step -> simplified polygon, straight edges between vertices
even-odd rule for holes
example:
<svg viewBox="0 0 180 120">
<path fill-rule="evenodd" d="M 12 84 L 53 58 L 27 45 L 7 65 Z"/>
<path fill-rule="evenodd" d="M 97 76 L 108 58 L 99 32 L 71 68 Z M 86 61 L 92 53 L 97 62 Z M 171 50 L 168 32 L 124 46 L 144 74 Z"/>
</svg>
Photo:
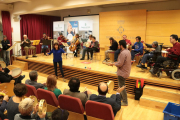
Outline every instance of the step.
<svg viewBox="0 0 180 120">
<path fill-rule="evenodd" d="M 21 61 L 15 60 L 14 60 L 12 65 L 14 66 L 22 69 L 22 71 L 27 70 L 28 70 L 28 62 Z"/>
<path fill-rule="evenodd" d="M 180 91 L 178 90 L 171 89 L 167 88 L 159 87 L 154 86 L 146 85 L 143 90 L 143 95 L 149 95 L 147 96 L 157 97 L 165 99 L 175 100 L 179 100 L 180 98 Z"/>
<path fill-rule="evenodd" d="M 140 100 L 139 104 L 143 106 L 149 107 L 161 110 L 163 111 L 166 106 L 168 102 L 177 103 L 178 105 L 180 101 L 178 100 L 173 100 L 165 99 L 157 97 L 154 97 L 146 95 L 142 95 L 140 99 Z"/>
</svg>

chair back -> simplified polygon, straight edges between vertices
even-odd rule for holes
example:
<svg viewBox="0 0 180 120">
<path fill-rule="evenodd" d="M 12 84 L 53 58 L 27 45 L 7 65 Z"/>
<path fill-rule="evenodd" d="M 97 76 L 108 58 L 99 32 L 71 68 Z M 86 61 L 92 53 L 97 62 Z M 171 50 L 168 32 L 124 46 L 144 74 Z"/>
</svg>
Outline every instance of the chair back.
<svg viewBox="0 0 180 120">
<path fill-rule="evenodd" d="M 111 105 L 103 103 L 92 101 L 90 100 L 89 99 L 86 103 L 85 107 L 86 115 L 89 116 L 105 120 L 114 120 L 114 115 Z"/>
<path fill-rule="evenodd" d="M 28 91 L 25 96 L 30 97 L 28 96 L 32 95 L 37 97 L 37 91 L 35 87 L 30 85 L 25 84 L 27 87 Z"/>
<path fill-rule="evenodd" d="M 82 114 L 84 113 L 84 109 L 81 101 L 79 98 L 72 97 L 67 95 L 60 95 L 58 98 L 59 103 L 60 107 L 60 108 L 70 111 L 77 113 Z"/>
<path fill-rule="evenodd" d="M 54 93 L 50 91 L 39 88 L 38 90 L 37 88 L 37 94 L 39 101 L 41 99 L 45 99 L 48 105 L 49 104 L 53 106 L 58 107 L 59 106 L 58 101 Z"/>
</svg>

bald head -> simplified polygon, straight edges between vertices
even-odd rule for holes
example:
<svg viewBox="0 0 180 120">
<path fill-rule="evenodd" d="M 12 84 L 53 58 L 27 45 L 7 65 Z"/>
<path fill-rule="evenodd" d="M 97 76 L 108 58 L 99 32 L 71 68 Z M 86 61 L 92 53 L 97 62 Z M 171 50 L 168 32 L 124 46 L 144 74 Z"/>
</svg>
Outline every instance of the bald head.
<svg viewBox="0 0 180 120">
<path fill-rule="evenodd" d="M 108 87 L 106 83 L 102 82 L 101 82 L 98 87 L 98 91 L 100 95 L 106 95 L 108 91 Z"/>
</svg>

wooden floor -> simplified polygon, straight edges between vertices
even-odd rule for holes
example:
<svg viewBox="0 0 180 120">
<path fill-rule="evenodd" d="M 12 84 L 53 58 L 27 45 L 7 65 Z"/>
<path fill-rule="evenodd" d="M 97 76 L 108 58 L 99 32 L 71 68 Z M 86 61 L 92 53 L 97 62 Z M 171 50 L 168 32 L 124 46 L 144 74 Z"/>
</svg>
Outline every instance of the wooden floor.
<svg viewBox="0 0 180 120">
<path fill-rule="evenodd" d="M 102 59 L 101 61 L 99 56 L 97 59 L 98 60 L 80 60 L 80 57 L 74 58 L 75 57 L 71 54 L 70 53 L 67 57 L 63 56 L 63 65 L 72 67 L 85 69 L 90 68 L 92 68 L 87 70 L 93 70 L 103 72 L 114 74 L 116 74 L 117 69 L 114 65 L 114 67 L 105 65 L 106 64 L 102 64 L 103 57 L 100 58 Z M 156 76 L 150 75 L 152 74 L 148 71 L 150 70 L 143 70 L 135 66 L 138 64 L 134 63 L 131 68 L 131 72 L 130 75 L 131 77 L 140 78 L 144 78 L 144 79 L 160 81 L 166 82 L 172 84 L 170 83 L 176 84 L 180 84 L 180 81 L 177 81 L 170 78 L 166 76 L 165 72 L 163 72 L 162 77 L 161 79 Z M 39 54 L 37 58 L 31 58 L 33 57 L 29 56 L 28 60 L 36 61 L 40 62 L 53 63 L 53 55 L 47 56 L 41 55 Z M 24 55 L 16 58 L 19 60 L 26 60 Z M 89 64 L 85 64 L 80 62 L 92 62 Z"/>
<path fill-rule="evenodd" d="M 128 101 L 129 105 L 127 106 L 122 106 L 123 110 L 123 120 L 163 120 L 163 113 L 157 109 L 150 108 L 148 107 L 144 107 L 139 105 L 139 101 L 133 100 L 134 96 L 130 94 L 128 94 Z M 95 94 L 99 94 L 97 92 L 97 87 L 81 83 L 80 87 L 80 91 L 82 91 L 86 88 L 85 87 L 93 93 Z M 68 88 L 68 80 L 65 82 L 62 81 L 62 79 L 58 79 L 57 83 L 57 87 L 63 92 L 64 89 L 67 88 Z M 38 73 L 38 82 L 43 83 L 45 83 L 48 75 L 40 73 Z M 30 70 L 27 70 L 22 72 L 22 75 L 26 75 L 25 79 L 21 82 L 25 83 L 25 80 L 28 79 L 29 79 L 29 74 Z M 107 98 L 108 97 L 112 94 L 107 94 Z M 115 91 L 112 93 L 116 93 Z"/>
</svg>

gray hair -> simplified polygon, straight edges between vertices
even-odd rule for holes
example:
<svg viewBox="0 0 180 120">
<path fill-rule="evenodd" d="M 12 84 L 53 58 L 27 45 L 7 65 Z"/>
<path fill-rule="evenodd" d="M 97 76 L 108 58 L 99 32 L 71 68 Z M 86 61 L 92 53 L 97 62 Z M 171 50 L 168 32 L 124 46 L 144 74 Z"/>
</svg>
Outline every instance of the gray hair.
<svg viewBox="0 0 180 120">
<path fill-rule="evenodd" d="M 29 75 L 31 81 L 35 81 L 37 79 L 38 75 L 37 71 L 34 71 L 34 70 L 30 72 Z"/>
<path fill-rule="evenodd" d="M 152 43 L 156 46 L 158 46 L 158 42 L 156 41 L 155 41 Z"/>
</svg>

